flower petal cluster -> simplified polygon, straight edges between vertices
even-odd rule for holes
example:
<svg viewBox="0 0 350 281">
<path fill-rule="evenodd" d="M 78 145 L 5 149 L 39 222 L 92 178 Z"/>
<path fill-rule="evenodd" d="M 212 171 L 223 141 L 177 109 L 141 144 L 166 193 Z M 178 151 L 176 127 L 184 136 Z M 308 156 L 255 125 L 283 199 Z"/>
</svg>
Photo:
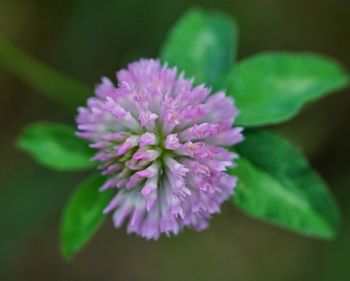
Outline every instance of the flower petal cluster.
<svg viewBox="0 0 350 281">
<path fill-rule="evenodd" d="M 193 80 L 186 79 L 183 73 L 177 74 L 177 69 L 162 65 L 158 60 L 142 59 L 117 72 L 117 87 L 106 77 L 96 88 L 96 96 L 87 100 L 87 107 L 80 107 L 77 119 L 78 128 L 77 135 L 89 141 L 90 146 L 98 150 L 92 160 L 100 162 L 101 173 L 108 178 L 100 190 L 117 189 L 116 195 L 105 209 L 105 213 L 113 212 L 113 221 L 117 228 L 127 221 L 127 231 L 149 239 L 157 239 L 161 233 L 170 234 L 177 234 L 183 227 L 188 226 L 198 230 L 205 229 L 212 214 L 219 212 L 221 204 L 232 195 L 237 179 L 226 172 L 228 167 L 232 167 L 237 155 L 226 149 L 243 140 L 242 129 L 231 127 L 238 112 L 233 101 L 222 91 L 212 94 L 205 85 L 193 86 Z"/>
</svg>

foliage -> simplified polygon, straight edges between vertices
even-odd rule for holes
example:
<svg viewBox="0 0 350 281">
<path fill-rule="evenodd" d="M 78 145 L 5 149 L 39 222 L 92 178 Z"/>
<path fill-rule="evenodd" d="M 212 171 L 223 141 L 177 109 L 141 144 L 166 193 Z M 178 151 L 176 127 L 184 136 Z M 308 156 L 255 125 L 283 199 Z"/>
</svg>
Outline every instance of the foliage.
<svg viewBox="0 0 350 281">
<path fill-rule="evenodd" d="M 104 192 L 98 192 L 98 189 L 103 182 L 103 178 L 97 175 L 92 175 L 77 187 L 68 202 L 62 219 L 61 232 L 61 237 L 62 253 L 67 259 L 71 259 L 94 234 L 102 223 L 104 218 L 102 215 L 103 210 L 112 197 L 112 193 L 111 190 Z"/>
<path fill-rule="evenodd" d="M 40 163 L 50 168 L 58 170 L 80 170 L 94 167 L 96 165 L 90 160 L 93 150 L 88 147 L 85 142 L 78 138 L 74 134 L 74 128 L 66 125 L 50 122 L 38 122 L 27 126 L 23 131 L 17 143 L 20 148 L 31 155 Z"/>
<path fill-rule="evenodd" d="M 259 131 L 247 131 L 245 135 L 247 140 L 236 147 L 240 156 L 236 169 L 232 169 L 232 173 L 237 175 L 239 179 L 236 195 L 232 198 L 234 203 L 249 214 L 310 236 L 322 238 L 333 238 L 339 229 L 340 221 L 338 209 L 334 200 L 323 180 L 315 173 L 300 152 L 283 138 L 269 132 Z"/>
</svg>

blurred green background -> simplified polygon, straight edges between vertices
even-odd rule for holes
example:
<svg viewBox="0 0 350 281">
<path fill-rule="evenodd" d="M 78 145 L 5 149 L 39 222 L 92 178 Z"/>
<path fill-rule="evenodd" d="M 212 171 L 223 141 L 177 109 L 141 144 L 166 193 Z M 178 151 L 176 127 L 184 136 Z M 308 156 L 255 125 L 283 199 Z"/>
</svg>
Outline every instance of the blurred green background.
<svg viewBox="0 0 350 281">
<path fill-rule="evenodd" d="M 150 242 L 134 236 L 127 236 L 124 229 L 116 231 L 109 220 L 85 249 L 78 255 L 73 263 L 67 263 L 61 258 L 58 248 L 58 228 L 60 213 L 71 191 L 87 175 L 80 173 L 58 173 L 40 167 L 26 155 L 15 149 L 14 141 L 24 125 L 37 120 L 49 120 L 73 123 L 74 114 L 24 85 L 0 68 L 0 121 L 2 125 L 0 147 L 0 280 L 94 280 L 186 280 L 195 281 L 218 280 L 253 281 L 260 280 L 350 281 L 350 145 L 350 89 L 334 94 L 306 107 L 298 117 L 283 125 L 273 129 L 285 135 L 302 148 L 314 166 L 329 184 L 339 203 L 343 213 L 344 226 L 336 241 L 326 242 L 301 236 L 247 217 L 229 203 L 225 204 L 221 215 L 215 216 L 209 229 L 200 234 L 187 230 L 176 238 L 162 238 L 156 242 Z M 350 71 L 350 2 L 346 0 L 285 0 L 187 1 L 135 0 L 123 1 L 63 0 L 59 1 L 39 0 L 0 0 L 0 34 L 37 58 L 76 78 L 93 85 L 104 75 L 113 77 L 115 71 L 131 60 L 141 57 L 156 57 L 168 29 L 185 10 L 193 5 L 217 9 L 235 17 L 240 28 L 239 58 L 267 50 L 309 50 L 329 55 L 342 62 Z"/>
</svg>

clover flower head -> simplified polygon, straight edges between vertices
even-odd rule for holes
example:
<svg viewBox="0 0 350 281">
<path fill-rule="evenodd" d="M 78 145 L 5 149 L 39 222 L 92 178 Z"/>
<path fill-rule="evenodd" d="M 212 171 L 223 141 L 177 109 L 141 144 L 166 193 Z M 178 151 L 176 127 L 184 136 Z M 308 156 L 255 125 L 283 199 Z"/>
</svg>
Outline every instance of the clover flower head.
<svg viewBox="0 0 350 281">
<path fill-rule="evenodd" d="M 96 96 L 87 100 L 87 107 L 81 107 L 77 118 L 78 136 L 91 142 L 90 146 L 98 150 L 92 160 L 100 162 L 101 173 L 107 178 L 101 189 L 117 189 L 116 195 L 105 209 L 105 213 L 113 212 L 114 226 L 119 227 L 127 221 L 127 231 L 149 239 L 157 239 L 161 233 L 170 234 L 177 234 L 183 227 L 188 226 L 198 230 L 205 229 L 212 214 L 219 212 L 221 204 L 233 194 L 233 190 L 236 185 L 236 177 L 226 173 L 227 168 L 233 166 L 236 155 L 226 148 L 242 141 L 241 128 L 231 127 L 238 112 L 232 100 L 222 91 L 210 95 L 210 89 L 202 85 L 193 87 L 193 80 L 185 79 L 183 72 L 177 75 L 177 69 L 162 65 L 159 60 L 142 59 L 117 72 L 117 87 L 106 77 L 96 88 Z"/>
</svg>

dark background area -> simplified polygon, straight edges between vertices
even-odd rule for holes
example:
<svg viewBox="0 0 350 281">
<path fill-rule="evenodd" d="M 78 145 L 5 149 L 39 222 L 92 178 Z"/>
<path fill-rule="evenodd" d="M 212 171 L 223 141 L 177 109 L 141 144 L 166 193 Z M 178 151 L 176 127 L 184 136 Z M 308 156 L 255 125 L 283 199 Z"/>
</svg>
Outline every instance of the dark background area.
<svg viewBox="0 0 350 281">
<path fill-rule="evenodd" d="M 214 216 L 210 228 L 201 234 L 187 229 L 180 236 L 170 239 L 163 237 L 158 242 L 150 242 L 134 236 L 126 236 L 125 229 L 114 230 L 110 219 L 72 263 L 65 262 L 60 255 L 58 247 L 58 227 L 61 211 L 71 191 L 87 175 L 83 173 L 59 173 L 40 167 L 26 155 L 15 148 L 14 142 L 23 126 L 33 121 L 49 120 L 73 123 L 74 114 L 31 89 L 0 69 L 0 122 L 1 126 L 0 159 L 0 280 L 82 280 L 86 281 L 107 280 L 188 280 L 192 281 L 221 280 L 252 281 L 261 280 L 350 281 L 350 148 L 350 89 L 336 93 L 306 107 L 298 117 L 274 129 L 290 139 L 304 151 L 315 168 L 329 184 L 339 203 L 343 213 L 344 227 L 336 240 L 329 242 L 304 237 L 247 217 L 229 203 L 224 204 L 222 214 Z M 350 69 L 350 0 L 308 0 L 164 1 L 127 0 L 123 1 L 63 0 L 59 1 L 39 0 L 0 0 L 0 33 L 30 54 L 64 72 L 93 86 L 103 74 L 112 78 L 115 71 L 134 59 L 141 57 L 156 57 L 168 29 L 185 10 L 193 5 L 217 9 L 235 17 L 240 29 L 239 59 L 266 50 L 316 51 L 333 57 Z"/>
</svg>

